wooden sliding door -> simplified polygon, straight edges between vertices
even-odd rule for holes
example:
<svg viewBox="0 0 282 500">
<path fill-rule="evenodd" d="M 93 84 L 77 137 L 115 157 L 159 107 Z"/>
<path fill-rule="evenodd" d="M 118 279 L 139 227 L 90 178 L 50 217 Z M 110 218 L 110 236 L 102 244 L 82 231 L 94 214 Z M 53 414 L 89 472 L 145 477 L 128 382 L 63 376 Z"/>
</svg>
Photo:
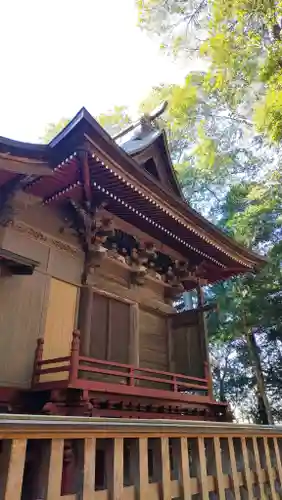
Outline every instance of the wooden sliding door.
<svg viewBox="0 0 282 500">
<path fill-rule="evenodd" d="M 172 359 L 172 366 L 175 373 L 183 374 L 201 378 L 205 376 L 204 367 L 204 363 L 207 359 L 205 348 L 205 343 L 202 317 L 200 316 L 204 313 L 199 313 L 195 311 L 188 311 L 183 313 L 177 314 L 173 317 L 171 324 L 172 325 L 171 329 Z"/>
<path fill-rule="evenodd" d="M 75 326 L 75 320 L 77 293 L 77 287 L 68 283 L 52 278 L 50 283 L 49 294 L 47 305 L 47 312 L 45 324 L 43 357 L 44 359 L 67 356 L 70 354 L 70 350 L 73 330 Z"/>
<path fill-rule="evenodd" d="M 136 305 L 104 294 L 100 294 L 90 288 L 84 288 L 83 293 L 79 317 L 79 325 L 82 336 L 82 350 L 84 354 L 93 358 L 112 361 L 127 364 L 135 363 L 137 358 L 135 338 L 137 334 L 137 330 Z"/>
<path fill-rule="evenodd" d="M 72 333 L 75 327 L 77 296 L 77 287 L 68 283 L 52 278 L 50 282 L 49 293 L 47 304 L 47 311 L 45 325 L 44 336 L 43 359 L 59 358 L 70 355 L 72 337 Z M 62 380 L 68 377 L 67 372 L 60 372 L 41 376 L 40 380 L 45 382 L 53 380 Z M 50 365 L 50 367 L 63 365 L 58 363 L 55 365 Z"/>
</svg>

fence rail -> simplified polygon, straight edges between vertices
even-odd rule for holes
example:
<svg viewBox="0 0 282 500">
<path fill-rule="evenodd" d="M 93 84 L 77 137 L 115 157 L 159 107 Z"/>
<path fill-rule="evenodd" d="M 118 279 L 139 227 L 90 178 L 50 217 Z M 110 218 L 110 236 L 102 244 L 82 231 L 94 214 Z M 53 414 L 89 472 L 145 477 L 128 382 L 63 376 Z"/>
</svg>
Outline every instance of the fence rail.
<svg viewBox="0 0 282 500">
<path fill-rule="evenodd" d="M 30 416 L 14 416 L 0 415 L 0 500 L 132 500 L 168 500 L 175 499 L 202 500 L 277 499 L 282 498 L 282 467 L 281 463 L 282 441 L 282 427 L 245 426 L 234 424 L 221 424 L 163 420 L 148 420 Z"/>
<path fill-rule="evenodd" d="M 72 343 L 69 356 L 50 359 L 42 359 L 43 349 L 43 340 L 39 339 L 35 355 L 33 381 L 33 387 L 46 383 L 45 375 L 67 373 L 66 381 L 73 387 L 83 385 L 83 379 L 88 381 L 87 389 L 91 388 L 91 384 L 97 388 L 99 386 L 95 382 L 95 377 L 106 376 L 105 383 L 109 381 L 112 383 L 129 385 L 131 387 L 141 386 L 145 389 L 153 386 L 156 391 L 159 389 L 176 393 L 198 393 L 198 395 L 207 397 L 211 396 L 209 376 L 207 364 L 204 365 L 205 377 L 199 378 L 187 375 L 179 374 L 147 368 L 138 367 L 128 364 L 124 364 L 112 361 L 97 359 L 80 355 L 79 353 L 80 343 L 79 331 L 74 331 Z"/>
</svg>

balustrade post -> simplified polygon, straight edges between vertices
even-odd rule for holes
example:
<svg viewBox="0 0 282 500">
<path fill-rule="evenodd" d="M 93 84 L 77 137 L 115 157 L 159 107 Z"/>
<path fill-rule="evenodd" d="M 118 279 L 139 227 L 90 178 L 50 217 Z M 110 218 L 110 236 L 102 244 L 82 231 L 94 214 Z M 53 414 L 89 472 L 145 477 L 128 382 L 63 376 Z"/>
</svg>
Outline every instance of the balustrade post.
<svg viewBox="0 0 282 500">
<path fill-rule="evenodd" d="M 78 330 L 74 330 L 73 333 L 72 341 L 71 346 L 70 363 L 69 380 L 69 384 L 74 384 L 76 381 L 78 377 L 79 361 L 80 339 L 80 333 Z"/>
<path fill-rule="evenodd" d="M 42 338 L 38 338 L 37 341 L 37 346 L 35 350 L 34 363 L 32 379 L 32 386 L 34 386 L 40 382 L 40 375 L 41 374 L 37 373 L 40 367 L 40 366 L 39 362 L 42 361 L 43 355 L 44 339 Z"/>
<path fill-rule="evenodd" d="M 134 369 L 135 368 L 131 367 L 129 369 L 129 384 L 130 386 L 134 386 Z"/>
<path fill-rule="evenodd" d="M 172 376 L 173 387 L 173 391 L 176 392 L 177 392 L 178 387 L 177 384 L 177 380 L 175 375 Z"/>
</svg>

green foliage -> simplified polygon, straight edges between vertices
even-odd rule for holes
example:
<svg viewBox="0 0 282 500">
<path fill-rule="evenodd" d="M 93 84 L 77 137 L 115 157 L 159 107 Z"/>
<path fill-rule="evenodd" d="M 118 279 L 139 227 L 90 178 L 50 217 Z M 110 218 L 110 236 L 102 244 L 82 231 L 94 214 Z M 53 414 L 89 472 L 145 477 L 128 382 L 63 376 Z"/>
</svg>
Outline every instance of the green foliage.
<svg viewBox="0 0 282 500">
<path fill-rule="evenodd" d="M 101 126 L 106 129 L 109 134 L 113 136 L 119 132 L 128 125 L 132 122 L 129 112 L 126 106 L 115 106 L 114 108 L 106 113 L 100 115 L 97 119 Z"/>
<path fill-rule="evenodd" d="M 281 28 L 282 1 L 270 0 L 212 0 L 208 2 L 204 0 L 170 0 L 166 2 L 159 0 L 138 1 L 139 15 L 139 23 L 142 28 L 159 35 L 161 45 L 175 55 L 182 57 L 192 53 L 206 59 L 208 68 L 204 84 L 205 90 L 215 94 L 224 104 L 228 103 L 231 108 L 238 111 L 238 107 L 245 103 L 249 103 L 249 110 L 259 131 L 266 134 L 270 140 L 276 142 L 281 140 L 282 121 L 281 106 L 282 99 L 281 92 L 282 51 Z"/>
<path fill-rule="evenodd" d="M 266 408 L 264 396 L 266 390 L 274 418 L 282 421 L 281 397 L 282 393 L 282 246 L 281 211 L 282 189 L 280 144 L 282 137 L 282 57 L 281 23 L 282 0 L 211 0 L 207 1 L 195 0 L 145 0 L 139 2 L 140 26 L 160 38 L 161 47 L 185 62 L 193 54 L 207 61 L 204 74 L 189 74 L 182 86 L 170 86 L 167 95 L 169 107 L 164 120 L 167 124 L 174 161 L 184 193 L 189 203 L 218 224 L 220 228 L 244 244 L 267 255 L 267 264 L 256 276 L 248 275 L 217 284 L 208 289 L 208 297 L 219 302 L 220 312 L 209 316 L 209 330 L 211 334 L 211 350 L 215 387 L 219 397 L 231 401 L 240 417 L 264 423 Z M 159 95 L 164 95 L 163 87 Z"/>
<path fill-rule="evenodd" d="M 164 126 L 168 134 L 174 164 L 187 201 L 212 219 L 217 220 L 221 201 L 232 184 L 242 180 L 247 172 L 248 178 L 254 178 L 262 168 L 266 160 L 272 162 L 270 151 L 265 149 L 261 155 L 261 148 L 253 144 L 258 138 L 249 133 L 249 122 L 238 113 L 231 111 L 229 106 L 225 106 L 214 96 L 205 91 L 203 87 L 205 75 L 192 72 L 181 86 L 173 85 L 156 87 L 141 106 L 142 111 L 152 109 L 163 100 L 167 100 L 169 105 L 165 114 L 160 122 L 160 126 Z M 246 143 L 246 129 L 250 137 Z"/>
</svg>

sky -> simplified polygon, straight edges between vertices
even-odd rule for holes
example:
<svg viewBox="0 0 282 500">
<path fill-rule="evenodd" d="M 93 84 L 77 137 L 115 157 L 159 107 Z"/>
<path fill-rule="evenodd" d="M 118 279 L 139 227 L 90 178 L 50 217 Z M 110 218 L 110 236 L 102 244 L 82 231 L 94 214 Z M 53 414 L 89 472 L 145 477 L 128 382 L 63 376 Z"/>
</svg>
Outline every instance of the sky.
<svg viewBox="0 0 282 500">
<path fill-rule="evenodd" d="M 128 105 L 134 113 L 139 103 L 149 92 L 151 87 L 160 83 L 180 83 L 184 75 L 183 70 L 177 64 L 160 53 L 157 40 L 152 40 L 137 27 L 137 11 L 133 0 L 0 0 L 0 12 L 1 24 L 0 37 L 1 59 L 0 98 L 0 135 L 22 141 L 36 142 L 44 133 L 47 124 L 57 122 L 61 117 L 72 118 L 83 105 L 94 116 L 112 109 L 114 105 Z"/>
</svg>

